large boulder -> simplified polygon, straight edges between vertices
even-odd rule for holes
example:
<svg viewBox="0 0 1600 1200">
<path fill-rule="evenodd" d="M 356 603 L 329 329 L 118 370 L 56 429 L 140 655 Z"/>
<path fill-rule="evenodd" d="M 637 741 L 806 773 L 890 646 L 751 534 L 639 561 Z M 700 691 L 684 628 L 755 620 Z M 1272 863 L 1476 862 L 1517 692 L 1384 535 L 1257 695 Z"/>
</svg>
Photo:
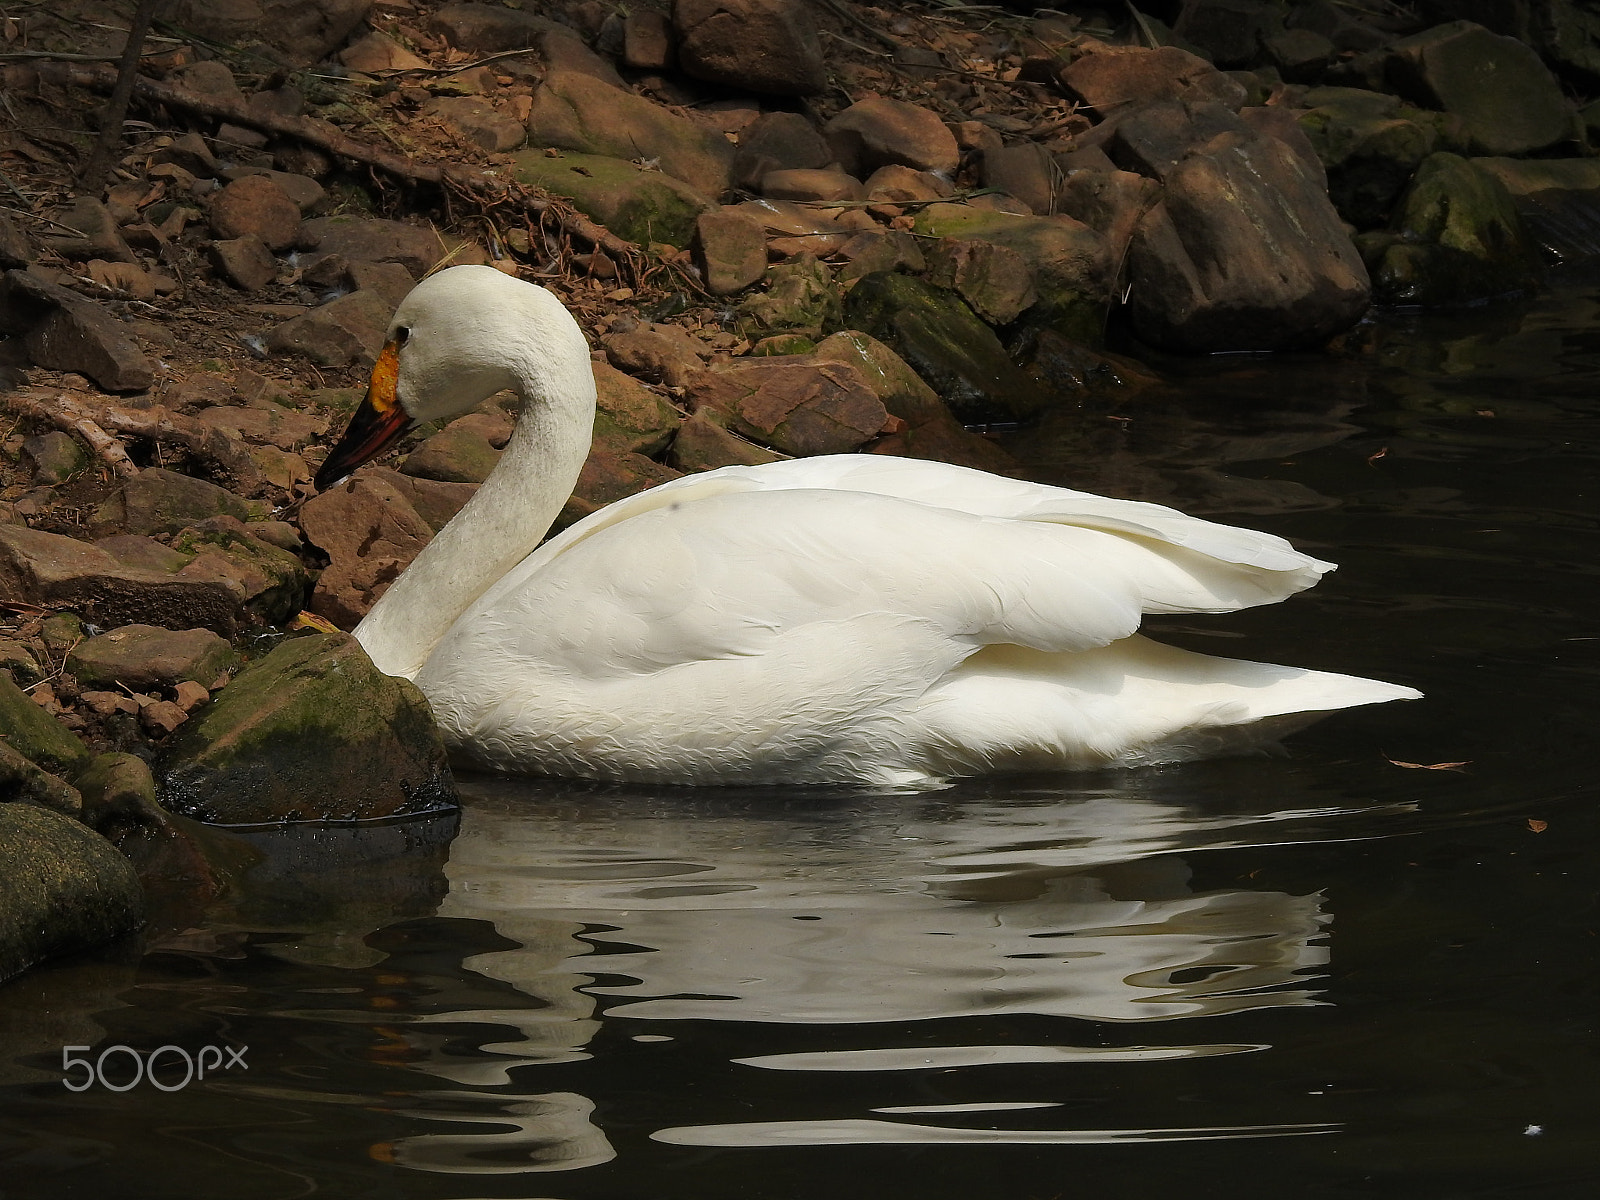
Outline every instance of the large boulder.
<svg viewBox="0 0 1600 1200">
<path fill-rule="evenodd" d="M 802 96 L 819 93 L 828 85 L 822 49 L 809 5 L 800 0 L 676 0 L 672 14 L 679 36 L 677 51 L 681 68 L 694 78 L 759 94 Z"/>
<path fill-rule="evenodd" d="M 388 472 L 359 472 L 348 480 L 305 502 L 300 523 L 308 540 L 329 555 L 329 565 L 320 575 L 311 600 L 312 610 L 343 627 L 353 627 L 432 538 L 434 530 L 412 506 L 397 481 L 391 483 Z"/>
<path fill-rule="evenodd" d="M 1463 121 L 1471 150 L 1483 155 L 1524 155 L 1546 150 L 1576 134 L 1574 114 L 1554 76 L 1531 47 L 1514 38 L 1501 36 L 1467 20 L 1435 27 L 1393 45 L 1386 66 L 1388 80 L 1403 95 L 1421 105 L 1455 114 Z"/>
<path fill-rule="evenodd" d="M 28 804 L 0 804 L 0 980 L 5 980 L 50 957 L 94 947 L 136 930 L 143 921 L 143 894 L 133 866 L 107 840 L 69 816 Z"/>
<path fill-rule="evenodd" d="M 168 745 L 161 761 L 162 804 L 181 815 L 219 824 L 258 824 L 288 821 L 341 821 L 426 813 L 454 807 L 455 795 L 443 745 L 424 697 L 411 683 L 379 673 L 355 639 L 342 634 L 317 634 L 291 639 L 243 670 L 213 703 L 198 712 Z"/>
<path fill-rule="evenodd" d="M 535 94 L 527 125 L 530 142 L 536 147 L 550 147 L 612 157 L 656 168 L 709 198 L 718 198 L 729 186 L 734 149 L 721 134 L 635 94 L 574 70 L 551 70 Z"/>
<path fill-rule="evenodd" d="M 696 381 L 692 394 L 696 408 L 709 407 L 729 415 L 733 430 L 793 457 L 852 452 L 882 431 L 889 415 L 866 378 L 853 364 L 801 355 L 750 358 L 724 370 L 707 372 Z"/>
<path fill-rule="evenodd" d="M 271 330 L 266 339 L 268 349 L 276 353 L 300 357 L 320 366 L 339 367 L 353 365 L 369 366 L 376 361 L 394 306 L 376 290 L 362 290 L 347 294 L 282 323 Z"/>
<path fill-rule="evenodd" d="M 1192 352 L 1271 350 L 1317 345 L 1354 324 L 1367 308 L 1372 287 L 1366 269 L 1318 179 L 1296 153 L 1276 139 L 1225 132 L 1166 172 L 1162 201 L 1143 217 L 1130 251 L 1128 311 L 1136 333 L 1156 346 Z"/>
</svg>

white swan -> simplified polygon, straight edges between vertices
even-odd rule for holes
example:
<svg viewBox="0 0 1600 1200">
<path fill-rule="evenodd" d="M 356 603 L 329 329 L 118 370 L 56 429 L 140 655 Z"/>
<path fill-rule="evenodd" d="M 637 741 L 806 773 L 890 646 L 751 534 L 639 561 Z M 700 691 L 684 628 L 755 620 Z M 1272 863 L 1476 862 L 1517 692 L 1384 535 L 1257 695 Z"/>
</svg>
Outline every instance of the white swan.
<svg viewBox="0 0 1600 1200">
<path fill-rule="evenodd" d="M 397 309 L 365 403 L 317 476 L 323 489 L 387 447 L 414 422 L 451 418 L 510 387 L 525 404 L 499 465 L 466 507 L 428 545 L 354 631 L 379 668 L 421 686 L 455 756 L 468 764 L 515 772 L 684 784 L 861 782 L 906 787 L 991 771 L 1140 765 L 1212 755 L 1271 740 L 1331 709 L 1420 696 L 1414 689 L 1366 679 L 1202 656 L 1136 636 L 1143 613 L 1214 612 L 1280 601 L 1332 569 L 1274 536 L 1198 520 L 1167 508 L 1021 482 L 951 465 L 873 455 L 838 455 L 692 475 L 614 504 L 539 544 L 573 488 L 590 446 L 596 398 L 587 344 L 574 319 L 551 293 L 487 267 L 459 266 L 421 281 Z"/>
</svg>

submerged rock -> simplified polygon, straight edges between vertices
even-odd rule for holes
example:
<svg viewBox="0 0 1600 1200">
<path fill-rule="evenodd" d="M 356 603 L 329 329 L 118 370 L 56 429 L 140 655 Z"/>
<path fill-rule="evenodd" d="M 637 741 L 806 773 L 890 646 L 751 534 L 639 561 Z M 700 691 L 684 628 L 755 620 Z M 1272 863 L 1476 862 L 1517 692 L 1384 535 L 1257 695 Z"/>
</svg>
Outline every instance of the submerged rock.
<svg viewBox="0 0 1600 1200">
<path fill-rule="evenodd" d="M 143 918 L 143 894 L 133 866 L 106 839 L 70 817 L 28 804 L 0 804 L 0 980 L 8 979 L 44 959 L 101 945 L 139 927 Z"/>
<path fill-rule="evenodd" d="M 1367 239 L 1375 254 L 1374 282 L 1378 300 L 1392 303 L 1438 305 L 1462 304 L 1528 289 L 1537 282 L 1540 268 L 1537 250 L 1528 237 L 1509 191 L 1496 175 L 1457 155 L 1438 153 L 1425 160 L 1397 209 L 1392 234 Z"/>
<path fill-rule="evenodd" d="M 343 821 L 425 813 L 455 806 L 455 793 L 441 740 L 423 695 L 410 682 L 381 674 L 354 639 L 345 634 L 317 634 L 291 639 L 244 669 L 211 705 L 199 711 L 168 745 L 160 764 L 163 805 L 178 814 L 218 824 L 257 824 L 290 821 Z"/>
</svg>

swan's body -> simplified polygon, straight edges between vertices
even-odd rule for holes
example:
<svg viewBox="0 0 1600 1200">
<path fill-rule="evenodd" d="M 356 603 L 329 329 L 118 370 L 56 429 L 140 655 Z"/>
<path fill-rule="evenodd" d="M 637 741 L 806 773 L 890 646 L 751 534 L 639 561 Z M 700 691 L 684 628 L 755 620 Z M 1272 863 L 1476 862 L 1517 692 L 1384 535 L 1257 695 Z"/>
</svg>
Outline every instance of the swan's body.
<svg viewBox="0 0 1600 1200">
<path fill-rule="evenodd" d="M 538 545 L 572 488 L 589 448 L 595 396 L 587 345 L 568 313 L 549 293 L 486 268 L 457 267 L 422 282 L 396 312 L 388 368 L 402 408 L 385 408 L 374 372 L 380 417 L 358 417 L 318 481 L 371 455 L 404 421 L 461 413 L 504 386 L 521 391 L 526 406 L 500 464 L 465 509 L 425 549 L 355 631 L 380 670 L 414 679 L 427 696 L 454 754 L 470 764 L 517 772 L 674 783 L 920 783 L 992 771 L 1130 765 L 1207 756 L 1274 739 L 1331 709 L 1418 696 L 1413 689 L 1365 679 L 1195 655 L 1136 635 L 1143 613 L 1214 612 L 1279 601 L 1332 569 L 1273 536 L 1194 519 L 1170 509 L 1011 480 L 945 464 L 866 455 L 833 456 L 691 475 L 612 505 Z"/>
</svg>

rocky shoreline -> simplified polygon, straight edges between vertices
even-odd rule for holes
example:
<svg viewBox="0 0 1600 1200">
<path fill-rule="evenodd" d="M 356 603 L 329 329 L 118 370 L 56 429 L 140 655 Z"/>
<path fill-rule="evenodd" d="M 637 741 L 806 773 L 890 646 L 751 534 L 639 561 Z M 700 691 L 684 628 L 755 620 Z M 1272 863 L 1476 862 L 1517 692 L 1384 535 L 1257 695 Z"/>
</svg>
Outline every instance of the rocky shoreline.
<svg viewBox="0 0 1600 1200">
<path fill-rule="evenodd" d="M 678 474 L 792 456 L 865 451 L 941 459 L 1005 473 L 1019 466 L 983 426 L 1021 426 L 1091 395 L 1131 398 L 1158 381 L 1143 355 L 1329 348 L 1377 305 L 1472 304 L 1536 288 L 1550 265 L 1593 255 L 1600 107 L 1570 97 L 1600 93 L 1600 23 L 1569 4 L 1462 6 L 1206 0 L 1130 6 L 874 7 L 845 0 L 680 0 L 624 9 L 603 3 L 440 4 L 425 0 L 174 0 L 145 47 L 130 120 L 105 186 L 81 186 L 74 175 L 114 72 L 129 6 L 83 1 L 5 21 L 4 207 L 0 220 L 0 791 L 0 958 L 0 975 L 137 929 L 154 880 L 219 890 L 201 826 L 389 819 L 449 811 L 455 793 L 421 693 L 375 671 L 347 631 L 494 467 L 513 417 L 500 402 L 412 438 L 404 455 L 317 496 L 309 479 L 357 400 L 394 306 L 419 276 L 444 263 L 485 262 L 552 286 L 591 333 L 600 403 L 594 450 L 562 523 Z"/>
</svg>

